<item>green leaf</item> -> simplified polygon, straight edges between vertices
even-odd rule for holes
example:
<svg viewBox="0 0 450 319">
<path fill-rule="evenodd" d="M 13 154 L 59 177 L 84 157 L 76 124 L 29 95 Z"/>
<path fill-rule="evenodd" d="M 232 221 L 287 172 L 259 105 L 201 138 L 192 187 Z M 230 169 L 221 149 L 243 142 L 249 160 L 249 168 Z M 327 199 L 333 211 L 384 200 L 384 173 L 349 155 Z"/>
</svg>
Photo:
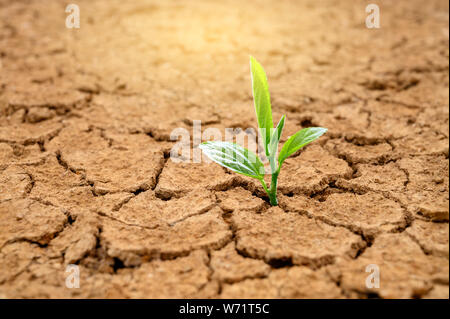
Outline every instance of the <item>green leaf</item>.
<svg viewBox="0 0 450 319">
<path fill-rule="evenodd" d="M 306 128 L 299 131 L 289 138 L 283 146 L 280 152 L 279 159 L 279 166 L 283 163 L 285 159 L 303 147 L 317 139 L 325 133 L 327 132 L 327 128 L 315 127 Z"/>
<path fill-rule="evenodd" d="M 285 115 L 283 115 L 278 124 L 276 128 L 273 132 L 270 141 L 268 149 L 269 149 L 269 156 L 274 157 L 276 154 L 278 149 L 278 145 L 281 137 L 284 126 L 285 120 Z"/>
<path fill-rule="evenodd" d="M 203 153 L 216 163 L 233 171 L 260 180 L 264 178 L 264 166 L 263 164 L 257 155 L 235 143 L 216 141 L 210 141 L 200 144 L 199 148 L 202 149 Z"/>
<path fill-rule="evenodd" d="M 269 156 L 268 147 L 269 142 L 270 144 L 271 133 L 271 129 L 273 129 L 273 124 L 271 107 L 270 96 L 267 80 L 266 74 L 262 66 L 252 57 L 250 57 L 250 64 L 252 79 L 252 87 L 254 102 L 258 124 L 264 141 L 264 145 L 267 157 Z"/>
</svg>

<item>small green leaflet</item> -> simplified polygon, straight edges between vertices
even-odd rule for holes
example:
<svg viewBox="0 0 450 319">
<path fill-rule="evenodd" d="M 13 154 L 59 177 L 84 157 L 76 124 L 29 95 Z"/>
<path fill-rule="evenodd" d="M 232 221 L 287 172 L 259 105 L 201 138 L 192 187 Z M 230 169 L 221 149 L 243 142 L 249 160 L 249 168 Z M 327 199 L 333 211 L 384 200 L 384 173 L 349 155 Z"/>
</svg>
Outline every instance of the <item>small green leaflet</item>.
<svg viewBox="0 0 450 319">
<path fill-rule="evenodd" d="M 269 156 L 268 145 L 270 143 L 271 135 L 271 129 L 273 129 L 273 124 L 271 107 L 270 96 L 266 74 L 262 66 L 252 57 L 250 57 L 250 63 L 252 79 L 252 87 L 254 102 L 258 124 L 258 126 L 261 130 L 261 132 L 264 142 L 265 151 L 267 156 Z"/>
<path fill-rule="evenodd" d="M 280 152 L 278 161 L 280 166 L 284 161 L 285 159 L 297 151 L 301 148 L 317 139 L 325 133 L 327 132 L 327 129 L 319 127 L 312 127 L 310 128 L 306 128 L 299 131 L 289 138 L 283 146 Z"/>
<path fill-rule="evenodd" d="M 199 147 L 203 152 L 206 155 L 212 160 L 220 165 L 225 167 L 235 172 L 260 180 L 264 178 L 264 166 L 263 164 L 257 155 L 235 143 L 217 141 L 203 142 Z"/>
<path fill-rule="evenodd" d="M 281 137 L 284 126 L 285 120 L 285 115 L 283 115 L 278 124 L 276 128 L 273 132 L 271 138 L 268 149 L 269 149 L 269 156 L 273 157 L 275 156 L 278 149 L 278 145 Z"/>
</svg>

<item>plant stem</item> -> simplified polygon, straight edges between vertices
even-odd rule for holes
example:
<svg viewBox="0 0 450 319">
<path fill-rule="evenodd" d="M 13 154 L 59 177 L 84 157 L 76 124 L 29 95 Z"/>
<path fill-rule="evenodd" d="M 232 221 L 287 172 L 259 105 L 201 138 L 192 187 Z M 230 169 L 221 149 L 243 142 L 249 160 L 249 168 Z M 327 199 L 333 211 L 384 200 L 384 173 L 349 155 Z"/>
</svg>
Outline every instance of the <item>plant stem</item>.
<svg viewBox="0 0 450 319">
<path fill-rule="evenodd" d="M 279 173 L 279 170 L 278 170 L 274 172 L 273 171 L 272 176 L 270 188 L 268 193 L 271 205 L 273 206 L 277 206 L 278 205 L 277 196 L 277 181 Z"/>
<path fill-rule="evenodd" d="M 275 159 L 272 155 L 269 159 L 271 170 L 272 175 L 271 176 L 271 180 L 270 189 L 265 191 L 269 194 L 270 204 L 273 206 L 278 206 L 277 195 L 277 181 L 280 170 L 280 168 L 277 169 L 277 163 Z"/>
</svg>

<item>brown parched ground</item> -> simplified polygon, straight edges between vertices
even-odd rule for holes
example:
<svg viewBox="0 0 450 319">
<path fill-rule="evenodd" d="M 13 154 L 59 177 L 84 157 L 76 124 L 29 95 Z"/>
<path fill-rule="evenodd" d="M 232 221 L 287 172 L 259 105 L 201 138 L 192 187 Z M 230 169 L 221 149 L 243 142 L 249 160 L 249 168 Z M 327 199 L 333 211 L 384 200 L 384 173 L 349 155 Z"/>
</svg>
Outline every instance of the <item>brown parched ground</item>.
<svg viewBox="0 0 450 319">
<path fill-rule="evenodd" d="M 81 11 L 81 29 L 66 29 L 65 1 L 0 0 L 0 298 L 129 298 L 449 298 L 449 6 L 445 0 L 372 1 L 380 6 L 381 29 L 369 29 L 365 27 L 367 1 L 317 0 L 243 0 L 147 1 L 75 0 Z M 202 128 L 255 128 L 248 61 L 250 53 L 266 67 L 273 101 L 274 121 L 287 114 L 284 138 L 307 126 L 329 127 L 327 135 L 286 161 L 279 180 L 280 207 L 270 208 L 259 184 L 211 164 L 176 164 L 169 159 L 171 130 L 180 127 L 192 131 L 193 120 L 202 120 Z M 66 288 L 66 265 L 78 264 L 80 272 L 80 289 Z M 380 271 L 380 288 L 366 288 L 367 266 L 376 264 Z"/>
</svg>

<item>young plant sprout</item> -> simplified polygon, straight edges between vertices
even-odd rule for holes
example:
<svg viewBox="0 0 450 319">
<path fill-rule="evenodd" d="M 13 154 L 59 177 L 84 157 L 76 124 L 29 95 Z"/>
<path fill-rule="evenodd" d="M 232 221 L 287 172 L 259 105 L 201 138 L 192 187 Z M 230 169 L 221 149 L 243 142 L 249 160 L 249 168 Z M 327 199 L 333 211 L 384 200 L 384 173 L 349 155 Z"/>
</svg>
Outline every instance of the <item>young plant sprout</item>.
<svg viewBox="0 0 450 319">
<path fill-rule="evenodd" d="M 210 141 L 202 143 L 199 147 L 211 160 L 237 173 L 254 178 L 259 180 L 269 197 L 272 206 L 278 206 L 277 195 L 277 181 L 283 162 L 290 156 L 303 147 L 317 139 L 325 133 L 327 129 L 319 127 L 313 127 L 302 129 L 290 137 L 283 145 L 277 159 L 278 146 L 282 133 L 286 117 L 283 115 L 274 130 L 273 124 L 270 97 L 266 74 L 262 66 L 252 57 L 250 57 L 250 63 L 252 79 L 252 86 L 254 102 L 258 125 L 263 142 L 265 153 L 270 163 L 271 175 L 271 183 L 269 188 L 264 180 L 265 170 L 264 166 L 260 158 L 252 152 L 235 143 L 218 141 Z"/>
</svg>

